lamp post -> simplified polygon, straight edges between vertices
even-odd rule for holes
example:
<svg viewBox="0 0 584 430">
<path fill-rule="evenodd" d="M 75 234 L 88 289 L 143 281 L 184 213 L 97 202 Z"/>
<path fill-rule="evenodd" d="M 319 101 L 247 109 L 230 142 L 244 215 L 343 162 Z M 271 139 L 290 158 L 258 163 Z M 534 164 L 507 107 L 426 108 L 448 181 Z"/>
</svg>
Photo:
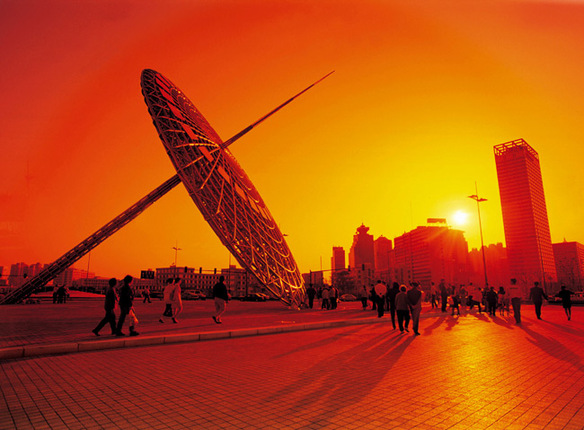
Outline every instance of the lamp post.
<svg viewBox="0 0 584 430">
<path fill-rule="evenodd" d="M 488 287 L 488 283 L 486 263 L 485 253 L 484 246 L 482 228 L 481 218 L 480 211 L 480 203 L 487 201 L 487 199 L 478 197 L 478 188 L 475 180 L 475 188 L 476 194 L 468 197 L 476 201 L 478 214 L 480 234 L 481 241 L 481 245 L 483 264 L 485 283 L 485 287 Z"/>
<path fill-rule="evenodd" d="M 178 247 L 178 242 L 177 242 L 175 247 L 173 247 L 171 248 L 175 250 L 175 257 L 174 261 L 175 271 L 175 277 L 178 276 L 177 265 L 177 257 L 178 251 L 182 250 L 182 249 Z"/>
</svg>

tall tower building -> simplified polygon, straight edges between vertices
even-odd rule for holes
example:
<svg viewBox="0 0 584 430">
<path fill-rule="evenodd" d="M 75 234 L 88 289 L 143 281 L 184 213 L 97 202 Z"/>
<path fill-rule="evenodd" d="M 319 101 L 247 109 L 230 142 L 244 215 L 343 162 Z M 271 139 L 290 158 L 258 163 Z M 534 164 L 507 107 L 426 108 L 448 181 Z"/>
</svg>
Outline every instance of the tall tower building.
<svg viewBox="0 0 584 430">
<path fill-rule="evenodd" d="M 374 241 L 373 235 L 367 233 L 370 228 L 363 225 L 357 228 L 357 234 L 354 235 L 352 244 L 349 255 L 349 264 L 351 268 L 364 268 L 373 270 L 375 266 Z"/>
<path fill-rule="evenodd" d="M 331 260 L 331 268 L 332 272 L 340 271 L 345 270 L 346 259 L 345 255 L 345 251 L 343 247 L 333 247 L 333 252 Z"/>
<path fill-rule="evenodd" d="M 510 277 L 516 278 L 526 297 L 534 281 L 539 281 L 541 286 L 549 293 L 554 292 L 550 289 L 556 281 L 556 270 L 546 206 L 538 153 L 522 139 L 519 139 L 494 146 L 494 150 L 498 179 L 508 258 Z"/>
</svg>

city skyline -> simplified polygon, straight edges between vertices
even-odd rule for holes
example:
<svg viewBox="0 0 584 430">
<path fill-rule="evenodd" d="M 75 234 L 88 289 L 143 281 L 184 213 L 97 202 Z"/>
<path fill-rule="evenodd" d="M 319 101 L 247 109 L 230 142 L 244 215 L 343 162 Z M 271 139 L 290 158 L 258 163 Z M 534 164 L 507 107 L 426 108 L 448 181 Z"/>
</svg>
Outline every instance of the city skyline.
<svg viewBox="0 0 584 430">
<path fill-rule="evenodd" d="M 584 212 L 575 203 L 584 193 L 583 180 L 577 176 L 584 132 L 579 125 L 584 89 L 577 72 L 584 62 L 579 47 L 584 41 L 584 7 L 575 3 L 511 2 L 467 5 L 429 1 L 422 6 L 395 1 L 384 4 L 359 3 L 359 8 L 332 8 L 333 3 L 268 5 L 251 2 L 204 5 L 171 3 L 163 8 L 121 1 L 115 11 L 105 5 L 61 5 L 4 3 L 2 49 L 11 66 L 0 71 L 5 102 L 0 117 L 4 160 L 0 184 L 0 264 L 51 262 L 173 173 L 154 133 L 139 90 L 139 72 L 150 66 L 172 77 L 225 139 L 328 71 L 338 71 L 317 91 L 302 98 L 241 140 L 233 151 L 267 202 L 303 272 L 320 268 L 320 261 L 329 259 L 333 244 L 349 249 L 353 230 L 363 222 L 374 236 L 394 238 L 423 224 L 427 217 L 444 217 L 453 225 L 456 211 L 468 213 L 468 225 L 460 225 L 471 248 L 481 247 L 475 208 L 468 198 L 477 180 L 480 194 L 489 200 L 481 206 L 485 244 L 505 242 L 492 146 L 523 137 L 540 153 L 552 242 L 584 240 L 579 228 Z M 173 263 L 178 242 L 178 265 L 211 267 L 228 265 L 229 254 L 197 214 L 184 190 L 175 190 L 91 253 L 90 272 L 121 274 Z M 194 29 L 184 24 L 194 19 L 201 24 Z M 86 269 L 88 256 L 77 264 Z M 468 17 L 482 16 L 478 24 Z M 216 67 L 225 61 L 234 67 Z"/>
</svg>

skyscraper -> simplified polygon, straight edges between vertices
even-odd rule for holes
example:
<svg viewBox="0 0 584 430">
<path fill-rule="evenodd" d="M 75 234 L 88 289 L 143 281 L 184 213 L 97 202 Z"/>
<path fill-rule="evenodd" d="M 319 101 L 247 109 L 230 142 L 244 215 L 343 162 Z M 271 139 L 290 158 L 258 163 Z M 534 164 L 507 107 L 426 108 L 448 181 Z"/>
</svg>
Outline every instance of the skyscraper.
<svg viewBox="0 0 584 430">
<path fill-rule="evenodd" d="M 363 225 L 357 228 L 357 234 L 354 235 L 352 244 L 349 255 L 349 264 L 351 268 L 364 268 L 372 270 L 375 268 L 374 240 L 373 235 L 368 234 L 369 228 Z"/>
<path fill-rule="evenodd" d="M 343 247 L 333 247 L 333 252 L 331 260 L 331 268 L 332 272 L 345 270 L 346 261 L 345 255 L 345 251 Z"/>
<path fill-rule="evenodd" d="M 510 276 L 517 279 L 518 284 L 522 287 L 525 296 L 534 281 L 538 281 L 550 293 L 552 284 L 556 282 L 556 272 L 542 179 L 538 153 L 522 139 L 518 139 L 495 146 L 494 150 L 498 179 L 508 257 Z"/>
</svg>

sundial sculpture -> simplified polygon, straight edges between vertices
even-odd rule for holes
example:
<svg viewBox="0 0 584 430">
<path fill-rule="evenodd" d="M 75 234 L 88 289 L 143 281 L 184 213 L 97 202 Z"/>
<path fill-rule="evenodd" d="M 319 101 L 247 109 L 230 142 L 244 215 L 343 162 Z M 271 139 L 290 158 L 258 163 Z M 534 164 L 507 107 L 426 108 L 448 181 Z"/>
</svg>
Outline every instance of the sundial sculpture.
<svg viewBox="0 0 584 430">
<path fill-rule="evenodd" d="M 255 187 L 227 147 L 263 121 L 332 73 L 328 74 L 228 140 L 223 141 L 184 93 L 169 80 L 156 71 L 147 69 L 142 72 L 141 80 L 142 92 L 156 128 L 177 174 L 161 185 L 54 262 L 38 274 L 4 297 L 0 304 L 18 303 L 44 285 L 141 213 L 149 206 L 181 182 L 215 233 L 240 264 L 254 275 L 258 281 L 285 303 L 298 307 L 304 302 L 304 283 L 295 261 L 281 232 Z"/>
</svg>

